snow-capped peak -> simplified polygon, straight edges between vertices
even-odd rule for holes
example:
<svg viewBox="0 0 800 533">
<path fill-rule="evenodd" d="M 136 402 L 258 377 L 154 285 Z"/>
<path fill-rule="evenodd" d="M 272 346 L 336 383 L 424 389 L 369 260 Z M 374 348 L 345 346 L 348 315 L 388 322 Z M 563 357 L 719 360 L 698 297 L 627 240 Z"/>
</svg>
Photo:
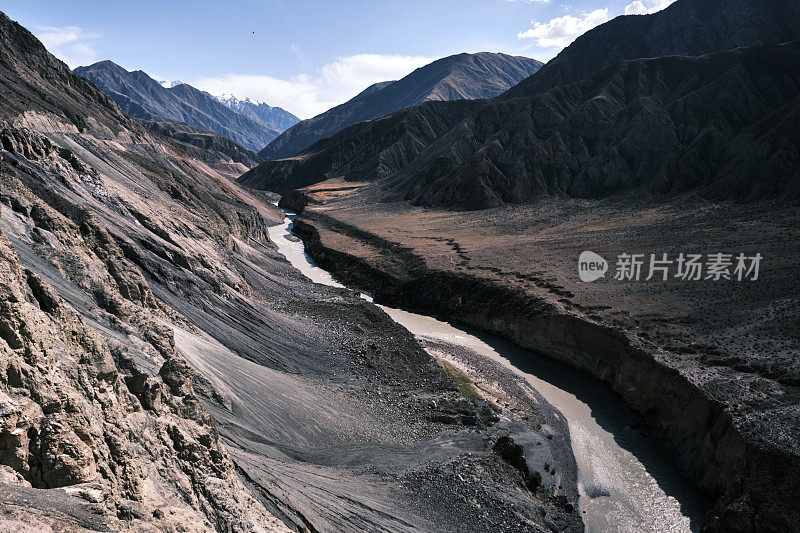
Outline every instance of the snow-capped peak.
<svg viewBox="0 0 800 533">
<path fill-rule="evenodd" d="M 240 98 L 232 94 L 226 93 L 222 93 L 224 94 L 214 96 L 217 100 L 226 105 L 233 108 L 240 104 L 250 104 L 256 106 L 267 105 L 265 106 L 272 107 L 267 104 L 257 99 L 252 99 L 248 97 Z"/>
</svg>

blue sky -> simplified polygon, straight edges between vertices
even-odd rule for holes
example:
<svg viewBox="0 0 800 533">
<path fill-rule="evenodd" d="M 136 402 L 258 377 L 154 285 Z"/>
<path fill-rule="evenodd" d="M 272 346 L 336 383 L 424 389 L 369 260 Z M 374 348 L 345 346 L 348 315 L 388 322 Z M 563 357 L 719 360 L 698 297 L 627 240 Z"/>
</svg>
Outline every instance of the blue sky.
<svg viewBox="0 0 800 533">
<path fill-rule="evenodd" d="M 652 12 L 668 5 L 674 0 L 454 0 L 228 1 L 66 1 L 4 0 L 2 10 L 36 34 L 52 52 L 73 67 L 109 58 L 129 70 L 142 69 L 158 80 L 181 80 L 218 95 L 224 93 L 256 99 L 285 108 L 305 119 L 346 100 L 374 82 L 398 78 L 437 58 L 461 52 L 492 51 L 549 60 L 581 33 L 617 15 Z"/>
</svg>

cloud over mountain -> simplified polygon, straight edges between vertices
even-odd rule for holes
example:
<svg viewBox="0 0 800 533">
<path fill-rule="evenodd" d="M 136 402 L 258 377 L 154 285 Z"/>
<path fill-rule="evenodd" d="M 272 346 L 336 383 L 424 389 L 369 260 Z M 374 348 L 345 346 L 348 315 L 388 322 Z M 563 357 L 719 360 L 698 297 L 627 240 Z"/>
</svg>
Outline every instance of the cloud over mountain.
<svg viewBox="0 0 800 533">
<path fill-rule="evenodd" d="M 369 54 L 359 54 L 340 58 L 325 65 L 312 74 L 302 73 L 287 79 L 264 75 L 233 73 L 212 77 L 202 77 L 192 81 L 193 85 L 212 94 L 232 94 L 238 97 L 268 101 L 273 105 L 285 108 L 302 118 L 314 116 L 350 99 L 365 87 L 381 81 L 401 78 L 415 69 L 431 62 L 432 58 L 420 56 Z"/>
<path fill-rule="evenodd" d="M 42 26 L 37 29 L 36 35 L 50 52 L 73 68 L 79 65 L 91 63 L 98 58 L 91 41 L 101 36 L 97 33 L 88 32 L 79 26 L 70 26 L 56 27 Z"/>
</svg>

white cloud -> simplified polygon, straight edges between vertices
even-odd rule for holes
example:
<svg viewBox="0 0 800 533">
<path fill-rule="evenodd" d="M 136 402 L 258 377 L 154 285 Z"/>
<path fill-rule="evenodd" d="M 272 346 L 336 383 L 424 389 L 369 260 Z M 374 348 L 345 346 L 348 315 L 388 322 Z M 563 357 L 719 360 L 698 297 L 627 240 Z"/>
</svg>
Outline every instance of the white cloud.
<svg viewBox="0 0 800 533">
<path fill-rule="evenodd" d="M 676 0 L 635 0 L 626 6 L 625 11 L 625 15 L 646 14 L 654 13 L 671 5 Z"/>
<path fill-rule="evenodd" d="M 309 118 L 351 98 L 371 84 L 382 81 L 399 79 L 419 67 L 432 62 L 432 58 L 417 56 L 366 54 L 361 54 L 341 58 L 325 65 L 312 75 L 302 74 L 286 79 L 277 78 L 265 75 L 227 74 L 215 77 L 202 77 L 189 82 L 193 86 L 215 95 L 231 94 L 240 99 L 247 98 L 263 101 L 270 105 L 284 108 L 302 118 Z"/>
<path fill-rule="evenodd" d="M 597 9 L 578 17 L 569 15 L 552 19 L 546 23 L 533 21 L 534 27 L 518 34 L 517 39 L 535 39 L 536 45 L 544 48 L 555 47 L 564 48 L 585 32 L 613 18 L 608 9 Z"/>
<path fill-rule="evenodd" d="M 41 27 L 37 28 L 36 36 L 51 53 L 66 63 L 72 68 L 82 65 L 86 65 L 96 61 L 97 55 L 92 45 L 91 41 L 101 36 L 95 33 L 88 33 L 83 29 L 77 26 L 66 26 L 64 27 Z"/>
</svg>

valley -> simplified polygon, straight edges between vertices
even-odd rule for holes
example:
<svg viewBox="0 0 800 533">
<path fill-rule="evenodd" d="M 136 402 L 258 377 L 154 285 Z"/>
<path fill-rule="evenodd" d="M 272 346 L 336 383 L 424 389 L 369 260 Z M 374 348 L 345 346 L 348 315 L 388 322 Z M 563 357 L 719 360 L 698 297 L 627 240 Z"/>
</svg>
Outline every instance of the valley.
<svg viewBox="0 0 800 533">
<path fill-rule="evenodd" d="M 568 425 L 573 452 L 577 460 L 577 476 L 582 518 L 589 531 L 627 530 L 651 531 L 670 530 L 698 530 L 709 505 L 692 484 L 677 473 L 673 458 L 659 440 L 644 438 L 635 431 L 639 421 L 610 390 L 588 378 L 494 337 L 470 333 L 430 317 L 379 305 L 392 319 L 410 331 L 434 357 L 441 358 L 467 372 L 477 394 L 504 407 L 512 420 L 527 419 L 529 411 L 523 408 L 531 396 L 551 403 L 564 417 Z M 283 230 L 270 232 L 272 239 L 294 267 L 315 282 L 331 286 L 341 286 L 330 274 L 313 264 L 300 245 L 292 238 L 291 225 L 296 216 L 290 210 Z M 555 483 L 562 483 L 565 476 L 548 471 L 552 458 L 537 451 L 542 441 L 514 433 L 514 441 L 525 443 L 525 455 L 529 466 L 544 462 L 543 480 L 553 478 Z M 534 389 L 526 390 L 526 383 Z M 361 295 L 372 302 L 372 297 Z"/>
<path fill-rule="evenodd" d="M 604 201 L 542 202 L 529 207 L 506 207 L 488 211 L 457 212 L 365 201 L 358 187 L 342 190 L 333 183 L 308 187 L 300 197 L 307 203 L 295 226 L 315 260 L 349 285 L 372 294 L 378 302 L 457 321 L 513 341 L 608 383 L 645 421 L 649 433 L 670 440 L 685 473 L 716 499 L 716 512 L 722 530 L 758 514 L 764 520 L 792 517 L 792 497 L 774 489 L 792 483 L 785 475 L 786 465 L 796 461 L 798 342 L 793 324 L 799 316 L 785 297 L 795 285 L 798 211 L 790 208 L 776 221 L 770 208 L 712 205 L 690 196 L 668 206 L 635 198 Z M 754 252 L 751 242 L 760 242 L 759 251 L 776 261 L 763 272 L 762 284 L 729 281 L 701 286 L 680 280 L 640 282 L 608 279 L 588 285 L 577 278 L 577 258 L 582 250 L 592 250 L 610 259 L 621 253 L 735 250 Z M 742 497 L 743 490 L 752 508 L 727 508 Z M 768 344 L 770 352 L 757 359 L 752 352 Z M 759 465 L 750 471 L 740 469 L 741 463 Z"/>
<path fill-rule="evenodd" d="M 45 6 L 9 0 L 10 16 L 0 15 L 0 530 L 19 532 L 103 531 L 219 533 L 416 532 L 621 532 L 781 533 L 800 530 L 800 130 L 800 7 L 792 0 L 636 0 L 608 7 L 595 1 L 402 4 L 381 2 L 363 10 L 352 3 L 212 6 L 102 4 L 92 1 Z"/>
</svg>

